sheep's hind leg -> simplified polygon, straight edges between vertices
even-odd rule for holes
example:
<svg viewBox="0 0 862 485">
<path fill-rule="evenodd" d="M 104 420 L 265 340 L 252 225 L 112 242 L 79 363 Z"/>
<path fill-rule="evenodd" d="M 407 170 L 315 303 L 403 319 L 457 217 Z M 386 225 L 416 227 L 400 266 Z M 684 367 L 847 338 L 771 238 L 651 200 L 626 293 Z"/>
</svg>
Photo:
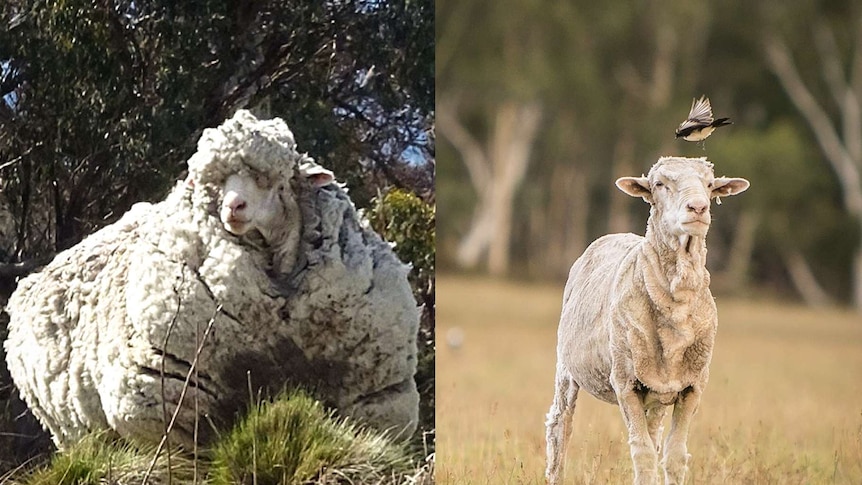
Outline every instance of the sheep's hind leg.
<svg viewBox="0 0 862 485">
<path fill-rule="evenodd" d="M 553 402 L 547 415 L 546 426 L 547 456 L 547 467 L 545 475 L 549 484 L 554 485 L 561 482 L 567 444 L 571 431 L 571 424 L 579 387 L 577 383 L 572 379 L 568 371 L 558 364 L 555 382 L 555 393 Z"/>
<path fill-rule="evenodd" d="M 687 452 L 687 447 L 686 443 L 691 421 L 700 401 L 701 391 L 695 388 L 690 388 L 680 394 L 674 406 L 670 429 L 665 443 L 662 464 L 665 474 L 665 485 L 678 484 L 683 484 L 687 468 L 687 463 L 690 456 Z"/>
</svg>

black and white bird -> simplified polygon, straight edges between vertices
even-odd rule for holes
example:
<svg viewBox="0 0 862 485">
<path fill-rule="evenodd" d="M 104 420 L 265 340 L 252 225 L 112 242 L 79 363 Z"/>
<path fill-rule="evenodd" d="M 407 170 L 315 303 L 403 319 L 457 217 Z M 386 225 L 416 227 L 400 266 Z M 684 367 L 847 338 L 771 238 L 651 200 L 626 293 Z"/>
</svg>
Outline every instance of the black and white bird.
<svg viewBox="0 0 862 485">
<path fill-rule="evenodd" d="M 728 118 L 720 118 L 714 120 L 712 110 L 709 99 L 704 95 L 699 99 L 694 99 L 687 119 L 681 123 L 675 132 L 677 138 L 682 138 L 687 141 L 699 142 L 705 140 L 717 127 L 733 124 Z"/>
</svg>

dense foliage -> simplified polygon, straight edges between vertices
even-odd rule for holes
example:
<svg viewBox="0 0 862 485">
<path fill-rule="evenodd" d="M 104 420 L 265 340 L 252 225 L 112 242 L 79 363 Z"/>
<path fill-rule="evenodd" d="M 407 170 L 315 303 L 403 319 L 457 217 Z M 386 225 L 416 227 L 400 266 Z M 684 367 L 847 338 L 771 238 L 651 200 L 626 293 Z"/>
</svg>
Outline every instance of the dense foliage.
<svg viewBox="0 0 862 485">
<path fill-rule="evenodd" d="M 217 125 L 239 108 L 252 108 L 261 114 L 284 117 L 301 146 L 350 185 L 360 205 L 366 204 L 379 184 L 391 184 L 427 195 L 432 185 L 430 161 L 434 151 L 428 134 L 433 116 L 433 20 L 430 2 L 309 2 L 278 0 L 239 2 L 216 0 L 198 2 L 68 1 L 11 0 L 0 6 L 0 179 L 18 225 L 12 253 L 22 260 L 69 247 L 96 228 L 119 217 L 133 202 L 158 198 L 180 174 L 203 128 Z"/>
</svg>

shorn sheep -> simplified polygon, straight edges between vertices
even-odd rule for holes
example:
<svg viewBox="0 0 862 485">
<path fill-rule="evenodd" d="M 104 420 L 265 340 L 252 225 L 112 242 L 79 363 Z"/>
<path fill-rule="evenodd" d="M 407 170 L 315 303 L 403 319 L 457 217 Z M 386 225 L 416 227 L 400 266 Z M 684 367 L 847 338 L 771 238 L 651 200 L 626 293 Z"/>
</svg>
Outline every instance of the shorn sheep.
<svg viewBox="0 0 862 485">
<path fill-rule="evenodd" d="M 716 308 L 709 287 L 710 277 L 706 267 L 706 236 L 711 221 L 710 200 L 737 194 L 749 188 L 749 182 L 740 178 L 714 177 L 713 165 L 704 158 L 663 157 L 651 168 L 647 177 L 623 177 L 616 181 L 617 187 L 630 196 L 642 198 L 651 205 L 645 237 L 632 234 L 609 234 L 593 242 L 571 268 L 564 293 L 558 338 L 554 400 L 547 415 L 547 479 L 550 484 L 560 483 L 576 398 L 581 388 L 604 401 L 619 405 L 628 431 L 636 485 L 659 484 L 658 466 L 659 452 L 663 452 L 662 464 L 666 484 L 683 484 L 689 457 L 686 446 L 689 427 L 707 382 L 717 323 Z M 670 430 L 662 446 L 662 420 L 669 405 L 674 405 Z"/>
<path fill-rule="evenodd" d="M 229 424 L 250 399 L 250 387 L 275 392 L 286 386 L 301 386 L 343 414 L 403 437 L 416 428 L 419 400 L 415 382 L 418 309 L 407 280 L 409 268 L 398 260 L 390 247 L 362 221 L 343 188 L 333 182 L 332 173 L 298 152 L 291 132 L 281 119 L 261 121 L 243 110 L 219 127 L 205 130 L 190 161 L 187 180 L 178 183 L 163 202 L 137 204 L 117 222 L 98 231 L 74 247 L 59 254 L 45 269 L 22 280 L 6 307 L 11 318 L 6 346 L 8 368 L 26 403 L 61 448 L 91 431 L 108 429 L 137 441 L 159 441 L 174 415 L 171 440 L 190 447 L 196 442 L 205 443 L 215 428 Z"/>
</svg>

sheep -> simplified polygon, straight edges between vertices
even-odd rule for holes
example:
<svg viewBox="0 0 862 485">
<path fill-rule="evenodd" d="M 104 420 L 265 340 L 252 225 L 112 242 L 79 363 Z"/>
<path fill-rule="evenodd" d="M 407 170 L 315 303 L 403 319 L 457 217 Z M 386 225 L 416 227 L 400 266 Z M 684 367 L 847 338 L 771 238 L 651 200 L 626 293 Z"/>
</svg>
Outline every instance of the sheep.
<svg viewBox="0 0 862 485">
<path fill-rule="evenodd" d="M 51 433 L 56 446 L 62 448 L 94 430 L 111 430 L 123 437 L 146 442 L 160 441 L 175 414 L 170 439 L 187 447 L 209 441 L 214 429 L 230 424 L 251 398 L 249 387 L 273 393 L 286 386 L 302 386 L 342 414 L 402 437 L 414 432 L 418 419 L 418 394 L 414 380 L 419 312 L 406 277 L 410 268 L 398 260 L 390 246 L 368 227 L 331 173 L 297 150 L 292 134 L 282 119 L 259 120 L 243 109 L 219 127 L 205 130 L 188 164 L 188 175 L 160 203 L 136 203 L 123 217 L 60 254 L 41 271 L 22 280 L 6 307 L 10 320 L 6 349 L 9 372 L 32 412 Z"/>
<path fill-rule="evenodd" d="M 565 451 L 578 392 L 583 389 L 603 401 L 619 405 L 628 431 L 635 484 L 658 484 L 658 455 L 661 451 L 662 422 L 667 406 L 674 405 L 670 431 L 664 443 L 662 464 L 666 484 L 683 484 L 689 458 L 686 442 L 690 424 L 706 385 L 717 324 L 717 312 L 709 287 L 710 277 L 706 267 L 706 236 L 711 221 L 710 199 L 743 193 L 750 183 L 742 178 L 714 178 L 713 165 L 704 158 L 661 157 L 645 177 L 622 177 L 615 182 L 618 188 L 630 196 L 643 198 L 651 207 L 645 236 L 612 233 L 595 240 L 572 266 L 565 287 L 558 336 L 554 399 L 546 418 L 547 461 L 546 478 L 550 484 L 561 483 Z"/>
</svg>

